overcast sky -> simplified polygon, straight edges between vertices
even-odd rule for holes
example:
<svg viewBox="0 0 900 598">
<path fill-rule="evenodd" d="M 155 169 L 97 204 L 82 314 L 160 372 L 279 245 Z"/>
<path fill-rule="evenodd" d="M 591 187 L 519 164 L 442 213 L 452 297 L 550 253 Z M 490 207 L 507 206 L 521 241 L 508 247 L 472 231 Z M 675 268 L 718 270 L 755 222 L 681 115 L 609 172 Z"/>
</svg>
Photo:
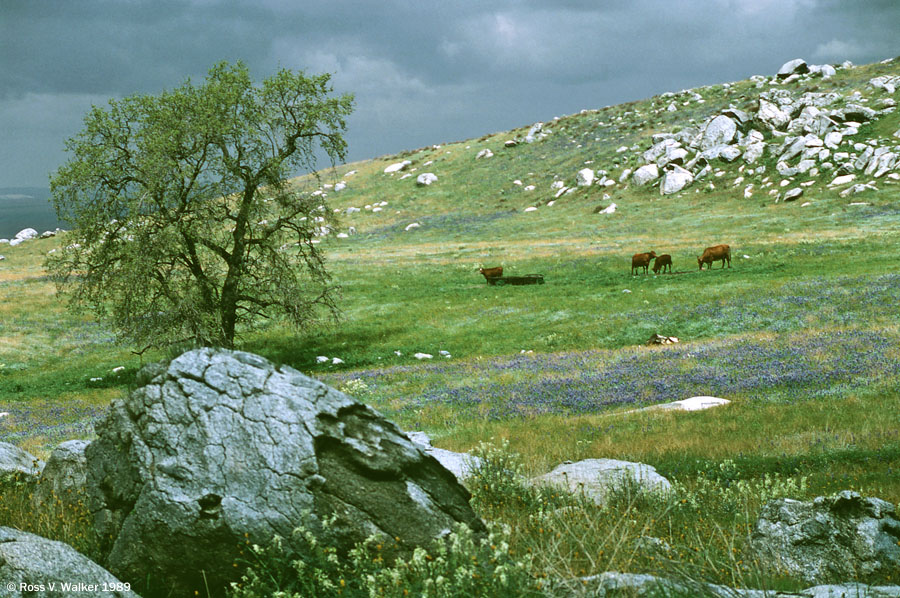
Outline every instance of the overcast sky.
<svg viewBox="0 0 900 598">
<path fill-rule="evenodd" d="M 81 128 L 83 115 L 94 104 L 136 93 L 153 94 L 178 85 L 189 77 L 199 82 L 215 62 L 244 60 L 258 81 L 283 67 L 334 74 L 335 91 L 355 93 L 356 105 L 347 134 L 350 161 L 506 130 L 578 111 L 648 97 L 657 93 L 775 73 L 784 62 L 800 56 L 811 63 L 868 63 L 900 55 L 900 0 L 237 0 L 0 0 L 0 186 L 48 186 L 48 175 L 65 161 L 64 142 Z"/>
</svg>

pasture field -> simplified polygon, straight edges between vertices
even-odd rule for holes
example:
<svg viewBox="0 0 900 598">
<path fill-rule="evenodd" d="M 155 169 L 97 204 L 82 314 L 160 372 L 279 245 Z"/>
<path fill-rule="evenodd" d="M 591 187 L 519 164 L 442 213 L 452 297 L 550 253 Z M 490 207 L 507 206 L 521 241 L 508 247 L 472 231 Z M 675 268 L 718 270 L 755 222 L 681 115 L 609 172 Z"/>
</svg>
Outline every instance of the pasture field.
<svg viewBox="0 0 900 598">
<path fill-rule="evenodd" d="M 503 143 L 528 128 L 338 167 L 323 173 L 323 182 L 347 181 L 347 190 L 328 194 L 327 207 L 341 210 L 386 202 L 382 210 L 339 215 L 338 231 L 354 225 L 359 234 L 322 240 L 334 280 L 342 287 L 342 320 L 300 333 L 275 324 L 243 336 L 239 347 L 302 370 L 371 404 L 406 430 L 426 430 L 439 447 L 468 452 L 485 443 L 513 454 L 522 473 L 539 475 L 565 460 L 613 458 L 646 462 L 685 488 L 693 506 L 675 509 L 624 496 L 622 507 L 635 529 L 623 533 L 623 517 L 607 516 L 593 527 L 562 521 L 534 524 L 548 499 L 506 480 L 489 490 L 472 488 L 484 517 L 512 525 L 514 546 L 548 554 L 543 570 L 579 575 L 611 569 L 659 572 L 683 566 L 707 580 L 798 587 L 792 580 L 758 579 L 735 557 L 763 500 L 782 492 L 801 499 L 848 489 L 900 503 L 900 184 L 883 179 L 866 194 L 843 199 L 823 179 L 799 175 L 796 183 L 812 181 L 799 202 L 776 203 L 761 190 L 744 199 L 738 162 L 722 166 L 726 174 L 673 196 L 661 197 L 655 187 L 589 187 L 555 198 L 554 179 L 574 185 L 575 172 L 587 163 L 616 179 L 623 168 L 637 166 L 636 151 L 616 153 L 619 146 L 648 145 L 651 133 L 671 130 L 725 106 L 753 102 L 751 82 L 702 90 L 706 103 L 672 113 L 653 111 L 668 102 L 660 97 L 549 121 L 550 136 L 538 143 L 505 149 Z M 140 364 L 166 357 L 163 353 L 134 354 L 88 314 L 70 314 L 57 299 L 41 265 L 47 252 L 65 240 L 56 238 L 5 248 L 0 268 L 0 413 L 0 437 L 45 458 L 61 440 L 89 437 L 107 402 L 127 391 Z M 816 87 L 846 93 L 878 74 L 898 72 L 896 61 L 848 70 Z M 615 537 L 661 537 L 683 555 L 663 563 L 622 548 Z M 716 395 L 733 403 L 704 412 L 628 411 L 696 395 Z M 631 254 L 652 250 L 673 255 L 673 275 L 629 275 Z M 546 285 L 489 287 L 476 268 L 503 265 L 506 275 L 544 274 Z M 721 243 L 732 245 L 732 267 L 699 272 L 696 259 L 704 247 Z M 885 137 L 900 127 L 896 112 L 862 129 L 859 136 Z M 383 168 L 402 159 L 411 159 L 414 176 L 384 175 Z M 643 344 L 654 333 L 680 338 L 676 345 L 649 348 Z M 415 186 L 415 173 L 434 172 L 440 179 L 429 187 Z M 746 494 L 726 496 L 726 489 L 741 481 Z M 619 208 L 611 215 L 593 213 L 612 202 Z M 338 357 L 343 364 L 317 363 L 316 356 Z M 474 159 L 483 147 L 495 152 L 493 159 Z M 431 360 L 415 360 L 417 351 L 434 355 Z M 884 92 L 866 89 L 866 97 L 881 98 Z M 873 581 L 898 583 L 897 575 Z"/>
</svg>

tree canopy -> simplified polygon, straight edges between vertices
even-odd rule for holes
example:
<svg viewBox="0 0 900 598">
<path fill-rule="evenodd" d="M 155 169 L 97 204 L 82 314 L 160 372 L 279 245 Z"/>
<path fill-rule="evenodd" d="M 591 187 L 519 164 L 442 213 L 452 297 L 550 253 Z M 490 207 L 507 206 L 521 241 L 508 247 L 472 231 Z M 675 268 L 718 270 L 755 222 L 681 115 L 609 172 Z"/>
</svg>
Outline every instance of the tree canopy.
<svg viewBox="0 0 900 598">
<path fill-rule="evenodd" d="M 201 86 L 186 82 L 172 91 L 110 100 L 107 107 L 93 107 L 85 117 L 83 129 L 66 143 L 70 159 L 51 176 L 52 199 L 59 217 L 73 226 L 63 247 L 48 256 L 47 266 L 59 289 L 69 295 L 71 307 L 93 311 L 112 325 L 121 341 L 146 347 L 188 342 L 206 345 L 232 346 L 238 332 L 279 317 L 302 329 L 323 315 L 336 315 L 335 289 L 315 240 L 332 219 L 320 199 L 301 191 L 286 179 L 300 172 L 315 172 L 317 156 L 327 156 L 333 166 L 346 157 L 345 119 L 352 111 L 352 95 L 333 96 L 329 74 L 311 76 L 285 69 L 255 86 L 245 65 L 221 63 L 212 68 Z"/>
</svg>

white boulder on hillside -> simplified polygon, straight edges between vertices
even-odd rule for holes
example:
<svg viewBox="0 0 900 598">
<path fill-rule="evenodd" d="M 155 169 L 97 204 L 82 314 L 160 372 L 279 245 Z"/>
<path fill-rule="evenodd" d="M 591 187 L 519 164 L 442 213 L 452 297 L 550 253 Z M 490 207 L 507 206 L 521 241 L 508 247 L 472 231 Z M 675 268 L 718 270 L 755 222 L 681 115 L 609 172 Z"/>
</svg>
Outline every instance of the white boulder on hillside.
<svg viewBox="0 0 900 598">
<path fill-rule="evenodd" d="M 734 120 L 724 115 L 719 115 L 709 123 L 704 131 L 701 143 L 701 149 L 705 150 L 717 146 L 729 144 L 734 138 L 737 131 L 737 126 Z"/>
<path fill-rule="evenodd" d="M 417 185 L 424 186 L 428 186 L 435 182 L 437 182 L 438 178 L 434 173 L 423 173 L 419 175 L 416 180 Z"/>
<path fill-rule="evenodd" d="M 526 135 L 525 139 L 526 143 L 532 143 L 538 139 L 538 135 L 542 132 L 543 126 L 543 122 L 539 122 L 534 124 Z"/>
<path fill-rule="evenodd" d="M 632 175 L 632 182 L 635 184 L 640 186 L 645 185 L 659 178 L 659 170 L 656 164 L 648 164 L 637 169 Z"/>
<path fill-rule="evenodd" d="M 789 61 L 782 65 L 777 74 L 778 79 L 783 79 L 795 74 L 804 74 L 809 72 L 809 68 L 805 60 L 798 58 Z"/>
<path fill-rule="evenodd" d="M 595 179 L 595 174 L 593 170 L 589 168 L 585 168 L 577 172 L 576 178 L 577 186 L 591 186 Z"/>
<path fill-rule="evenodd" d="M 384 169 L 384 173 L 389 174 L 401 171 L 407 169 L 405 168 L 413 163 L 408 160 L 404 160 L 404 161 L 396 163 L 390 165 Z"/>
<path fill-rule="evenodd" d="M 664 195 L 668 195 L 676 193 L 680 191 L 692 183 L 694 179 L 693 174 L 689 171 L 675 165 L 672 169 L 666 172 L 660 184 L 660 194 Z"/>
</svg>

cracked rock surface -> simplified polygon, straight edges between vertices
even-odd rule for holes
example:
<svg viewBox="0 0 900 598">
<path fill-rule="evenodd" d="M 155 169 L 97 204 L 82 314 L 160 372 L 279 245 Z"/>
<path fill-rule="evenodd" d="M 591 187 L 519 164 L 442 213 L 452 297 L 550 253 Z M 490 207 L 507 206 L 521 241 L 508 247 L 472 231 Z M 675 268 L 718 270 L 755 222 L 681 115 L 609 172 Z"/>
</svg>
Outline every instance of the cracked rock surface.
<svg viewBox="0 0 900 598">
<path fill-rule="evenodd" d="M 765 567 L 776 570 L 782 570 L 810 582 L 819 582 L 831 579 L 855 579 L 878 572 L 900 570 L 900 522 L 896 518 L 894 505 L 878 498 L 860 496 L 857 492 L 843 491 L 835 496 L 815 498 L 811 503 L 785 498 L 773 500 L 765 505 L 755 526 L 750 542 L 751 553 Z"/>
<path fill-rule="evenodd" d="M 195 590 L 205 591 L 202 570 L 211 589 L 224 587 L 241 570 L 233 566 L 245 541 L 266 546 L 277 533 L 290 548 L 293 529 L 302 524 L 343 551 L 374 533 L 385 535 L 391 550 L 402 553 L 430 542 L 460 521 L 479 531 L 485 529 L 468 504 L 469 495 L 454 476 L 373 409 L 289 367 L 277 367 L 255 354 L 202 348 L 185 353 L 168 364 L 140 373 L 142 385 L 125 399 L 112 402 L 107 416 L 97 428 L 98 438 L 86 449 L 88 494 L 97 532 L 109 540 L 105 548 L 105 566 L 124 580 L 163 579 L 174 595 L 192 595 Z"/>
</svg>

